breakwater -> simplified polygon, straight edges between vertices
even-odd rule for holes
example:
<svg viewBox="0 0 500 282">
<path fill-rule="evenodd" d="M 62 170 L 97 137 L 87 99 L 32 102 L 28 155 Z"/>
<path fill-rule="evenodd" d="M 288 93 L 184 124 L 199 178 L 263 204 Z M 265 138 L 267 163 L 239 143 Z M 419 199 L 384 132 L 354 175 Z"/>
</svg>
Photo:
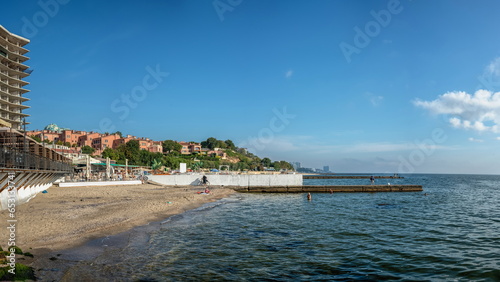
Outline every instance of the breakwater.
<svg viewBox="0 0 500 282">
<path fill-rule="evenodd" d="M 372 176 L 350 175 L 305 175 L 304 174 L 303 179 L 370 179 L 371 177 Z M 374 176 L 375 179 L 402 179 L 405 177 L 393 176 Z"/>
<path fill-rule="evenodd" d="M 241 174 L 236 175 L 207 175 L 210 186 L 223 186 L 227 188 L 231 188 L 238 192 L 271 193 L 312 193 L 365 192 L 418 192 L 423 191 L 422 185 L 405 185 L 399 184 L 387 185 L 372 185 L 368 184 L 362 185 L 303 185 L 303 175 L 297 174 L 246 175 Z M 162 185 L 171 186 L 188 186 L 192 185 L 196 186 L 201 185 L 202 174 L 188 174 L 184 175 L 149 175 L 149 180 Z"/>
<path fill-rule="evenodd" d="M 303 183 L 303 179 L 301 174 L 259 174 L 255 175 L 243 174 L 206 174 L 209 184 L 215 186 L 253 187 L 256 186 L 269 187 L 282 186 L 286 187 L 291 186 L 301 186 Z M 175 175 L 148 175 L 148 179 L 159 184 L 169 186 L 175 186 L 202 185 L 202 180 L 203 174 L 179 174 Z"/>
<path fill-rule="evenodd" d="M 237 186 L 229 187 L 239 192 L 254 193 L 318 193 L 361 192 L 419 192 L 423 191 L 423 187 L 420 185 L 298 185 L 300 186 L 277 187 L 279 186 L 271 187 L 254 186 L 242 187 Z"/>
</svg>

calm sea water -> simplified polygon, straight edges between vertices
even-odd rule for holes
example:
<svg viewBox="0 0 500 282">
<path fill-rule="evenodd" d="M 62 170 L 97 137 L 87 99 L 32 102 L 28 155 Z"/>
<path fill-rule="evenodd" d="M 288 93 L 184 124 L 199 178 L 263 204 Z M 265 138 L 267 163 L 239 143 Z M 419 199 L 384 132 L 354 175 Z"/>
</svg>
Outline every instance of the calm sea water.
<svg viewBox="0 0 500 282">
<path fill-rule="evenodd" d="M 240 194 L 170 218 L 148 231 L 140 230 L 131 233 L 121 246 L 109 247 L 90 262 L 80 263 L 67 272 L 66 279 L 91 275 L 109 280 L 156 281 L 346 281 L 358 280 L 369 281 L 392 280 L 436 281 L 500 281 L 500 176 L 460 175 L 408 175 L 402 180 L 377 180 L 378 183 L 422 184 L 426 193 L 353 193 L 313 194 L 313 201 L 307 201 L 305 194 Z M 369 183 L 369 180 L 309 180 L 304 184 L 354 184 Z"/>
</svg>

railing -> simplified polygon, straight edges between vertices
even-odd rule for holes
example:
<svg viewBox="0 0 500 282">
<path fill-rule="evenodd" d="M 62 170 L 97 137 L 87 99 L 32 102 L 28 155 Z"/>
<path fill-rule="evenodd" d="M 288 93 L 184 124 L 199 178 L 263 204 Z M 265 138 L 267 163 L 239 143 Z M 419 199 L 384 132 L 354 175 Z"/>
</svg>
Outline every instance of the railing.
<svg viewBox="0 0 500 282">
<path fill-rule="evenodd" d="M 0 145 L 0 168 L 10 168 L 25 169 L 44 170 L 57 172 L 72 173 L 74 171 L 69 161 L 56 161 L 46 157 L 40 156 L 30 152 L 26 152 L 15 148 L 7 147 L 9 146 Z"/>
</svg>

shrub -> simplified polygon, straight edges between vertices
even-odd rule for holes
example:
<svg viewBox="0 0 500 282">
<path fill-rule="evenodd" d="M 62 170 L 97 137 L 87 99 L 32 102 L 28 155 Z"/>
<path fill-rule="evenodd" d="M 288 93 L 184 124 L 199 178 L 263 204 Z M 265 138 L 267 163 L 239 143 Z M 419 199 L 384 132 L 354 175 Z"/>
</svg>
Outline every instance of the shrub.
<svg viewBox="0 0 500 282">
<path fill-rule="evenodd" d="M 0 268 L 0 280 L 4 281 L 29 280 L 36 280 L 36 279 L 33 268 L 22 264 L 16 263 L 15 266 L 15 275 L 7 271 L 11 268 L 8 266 Z"/>
</svg>

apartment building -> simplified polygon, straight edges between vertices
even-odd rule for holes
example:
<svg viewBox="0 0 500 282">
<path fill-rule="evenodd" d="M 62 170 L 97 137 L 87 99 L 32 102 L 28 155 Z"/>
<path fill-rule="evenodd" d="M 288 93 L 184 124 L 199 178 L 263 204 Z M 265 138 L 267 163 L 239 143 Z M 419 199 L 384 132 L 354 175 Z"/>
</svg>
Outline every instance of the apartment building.
<svg viewBox="0 0 500 282">
<path fill-rule="evenodd" d="M 114 141 L 113 146 L 113 148 L 116 148 L 121 145 L 125 144 L 130 141 L 132 140 L 136 140 L 137 138 L 137 137 L 130 135 L 125 135 L 127 136 L 118 139 Z"/>
<path fill-rule="evenodd" d="M 28 66 L 23 63 L 30 59 L 24 55 L 30 51 L 22 47 L 31 42 L 27 39 L 10 32 L 0 24 L 0 126 L 12 128 L 18 130 L 22 130 L 26 119 L 29 115 L 23 113 L 22 111 L 30 107 L 22 104 L 30 99 L 22 96 L 30 90 L 23 88 L 30 83 L 23 80 L 30 75 L 31 71 Z"/>
<path fill-rule="evenodd" d="M 92 147 L 92 141 L 96 138 L 98 138 L 102 135 L 99 133 L 93 132 L 89 132 L 85 135 L 83 135 L 78 138 L 77 146 L 79 147 L 88 146 Z"/>
<path fill-rule="evenodd" d="M 135 136 L 129 135 L 122 138 L 117 134 L 103 134 L 95 132 L 78 131 L 66 129 L 61 129 L 52 123 L 43 130 L 28 131 L 27 135 L 38 137 L 42 140 L 44 139 L 54 143 L 60 141 L 64 143 L 76 144 L 77 147 L 89 146 L 95 149 L 94 155 L 100 155 L 107 148 L 115 149 L 124 144 L 132 140 L 138 140 L 140 148 L 151 152 L 163 152 L 163 146 L 161 141 L 154 141 L 148 138 L 139 138 Z M 59 129 L 58 131 L 49 129 Z"/>
<path fill-rule="evenodd" d="M 182 144 L 181 154 L 188 154 L 197 153 L 201 153 L 201 145 L 200 143 L 190 142 L 185 142 L 181 141 L 183 142 L 178 142 L 181 146 Z"/>
<path fill-rule="evenodd" d="M 43 131 L 32 131 L 28 132 L 28 135 L 34 137 L 32 136 L 40 138 L 40 140 L 44 140 L 50 142 L 56 142 L 60 140 L 60 135 L 58 132 L 46 130 L 41 130 Z"/>
<path fill-rule="evenodd" d="M 79 138 L 88 134 L 86 131 L 65 130 L 62 130 L 60 134 L 60 136 L 59 140 L 65 143 L 67 142 L 73 145 L 74 144 L 78 144 L 78 142 Z"/>
<path fill-rule="evenodd" d="M 115 141 L 121 138 L 118 134 L 106 134 L 93 138 L 92 137 L 91 146 L 91 147 L 97 150 L 93 153 L 96 155 L 100 155 L 107 148 L 115 148 L 114 145 Z"/>
<path fill-rule="evenodd" d="M 157 152 L 159 153 L 163 153 L 163 146 L 162 141 L 152 141 L 152 144 L 148 147 L 148 151 L 155 153 Z"/>
</svg>

